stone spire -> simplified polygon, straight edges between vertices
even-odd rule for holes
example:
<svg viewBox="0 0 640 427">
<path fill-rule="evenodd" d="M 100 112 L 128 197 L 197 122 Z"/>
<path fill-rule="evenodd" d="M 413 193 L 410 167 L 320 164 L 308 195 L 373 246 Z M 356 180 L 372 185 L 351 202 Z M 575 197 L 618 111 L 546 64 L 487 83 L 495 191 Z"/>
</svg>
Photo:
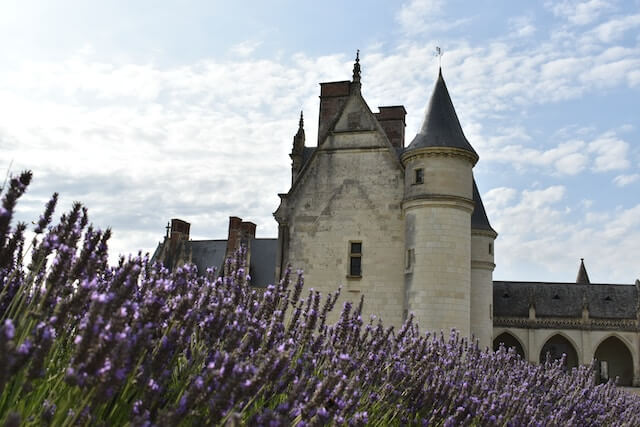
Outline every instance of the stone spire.
<svg viewBox="0 0 640 427">
<path fill-rule="evenodd" d="M 581 261 L 578 274 L 576 279 L 576 283 L 579 284 L 590 284 L 590 281 L 584 264 L 584 260 L 585 259 L 581 258 Z"/>
<path fill-rule="evenodd" d="M 302 141 L 302 145 L 304 146 L 305 138 L 304 128 L 304 124 L 303 111 L 300 112 L 299 126 L 298 130 L 294 138 L 294 143 L 297 139 Z"/>
<path fill-rule="evenodd" d="M 463 132 L 440 69 L 438 77 L 429 103 L 422 127 L 409 146 L 408 150 L 420 148 L 433 147 L 446 147 L 462 149 L 472 153 L 477 159 L 477 154 L 466 138 Z"/>
<path fill-rule="evenodd" d="M 303 156 L 305 145 L 305 139 L 304 124 L 303 113 L 301 110 L 299 122 L 299 126 L 297 132 L 293 138 L 293 144 L 292 151 L 290 155 L 292 162 L 292 185 L 295 180 L 303 166 Z"/>
<path fill-rule="evenodd" d="M 355 90 L 359 92 L 361 87 L 361 70 L 359 61 L 359 50 L 358 48 L 353 68 L 352 87 Z"/>
</svg>

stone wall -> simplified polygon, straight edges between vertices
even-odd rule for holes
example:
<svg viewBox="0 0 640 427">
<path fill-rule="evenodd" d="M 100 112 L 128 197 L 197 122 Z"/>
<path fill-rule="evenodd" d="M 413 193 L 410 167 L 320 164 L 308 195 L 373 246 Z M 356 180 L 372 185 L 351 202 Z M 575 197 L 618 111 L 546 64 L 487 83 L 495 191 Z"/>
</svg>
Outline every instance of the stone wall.
<svg viewBox="0 0 640 427">
<path fill-rule="evenodd" d="M 492 285 L 493 287 L 492 277 L 495 266 L 494 261 L 494 245 L 495 234 L 489 231 L 479 230 L 471 230 L 471 332 L 478 340 L 481 347 L 491 347 L 493 334 L 492 308 L 493 298 Z"/>
<path fill-rule="evenodd" d="M 381 134 L 375 130 L 359 133 L 347 132 L 330 136 L 330 141 L 317 150 L 307 170 L 293 193 L 287 199 L 287 232 L 289 238 L 284 262 L 304 270 L 306 289 L 312 288 L 326 294 L 343 285 L 342 295 L 331 321 L 336 319 L 344 301 L 349 300 L 356 302 L 365 294 L 364 321 L 372 314 L 382 317 L 386 325 L 398 326 L 402 323 L 403 305 L 404 230 L 401 206 L 403 191 L 402 169 Z M 362 242 L 362 278 L 349 277 L 349 245 L 351 241 Z"/>
</svg>

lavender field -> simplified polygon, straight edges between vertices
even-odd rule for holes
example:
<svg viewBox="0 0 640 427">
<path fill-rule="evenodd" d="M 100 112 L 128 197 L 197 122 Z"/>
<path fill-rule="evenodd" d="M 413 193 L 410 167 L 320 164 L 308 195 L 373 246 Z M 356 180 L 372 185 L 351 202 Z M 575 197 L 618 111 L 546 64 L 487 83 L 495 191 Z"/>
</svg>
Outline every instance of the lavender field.
<svg viewBox="0 0 640 427">
<path fill-rule="evenodd" d="M 87 209 L 77 203 L 54 224 L 55 194 L 33 227 L 35 238 L 26 238 L 27 224 L 12 222 L 15 206 L 31 180 L 31 173 L 23 173 L 4 186 L 0 211 L 0 425 L 143 425 L 147 426 L 200 425 L 497 425 L 640 425 L 640 398 L 616 388 L 613 383 L 595 385 L 588 366 L 565 372 L 561 360 L 534 367 L 510 351 L 489 352 L 458 336 L 422 331 L 410 319 L 397 331 L 374 319 L 361 319 L 362 301 L 334 308 L 337 296 L 303 289 L 303 275 L 288 272 L 281 282 L 262 291 L 250 288 L 241 255 L 227 262 L 231 273 L 223 278 L 210 271 L 202 278 L 191 265 L 170 272 L 141 254 L 121 258 L 117 266 L 109 266 L 107 244 L 111 231 L 98 231 L 89 224 Z M 342 310 L 336 325 L 325 321 L 330 310 Z"/>
</svg>

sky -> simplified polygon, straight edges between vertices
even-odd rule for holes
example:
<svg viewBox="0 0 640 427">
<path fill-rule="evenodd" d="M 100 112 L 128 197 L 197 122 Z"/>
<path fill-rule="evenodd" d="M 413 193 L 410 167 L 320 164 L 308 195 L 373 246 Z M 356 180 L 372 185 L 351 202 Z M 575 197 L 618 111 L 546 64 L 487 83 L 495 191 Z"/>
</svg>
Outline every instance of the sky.
<svg viewBox="0 0 640 427">
<path fill-rule="evenodd" d="M 356 49 L 361 49 L 362 93 L 373 112 L 381 105 L 404 105 L 407 111 L 407 145 L 418 130 L 438 72 L 437 45 L 443 50 L 442 70 L 463 129 L 481 159 L 473 170 L 491 223 L 497 231 L 495 280 L 575 281 L 580 258 L 584 258 L 592 283 L 634 283 L 640 272 L 640 0 L 476 1 L 448 0 L 368 1 L 142 1 L 2 0 L 0 4 L 0 174 L 34 171 L 34 181 L 19 207 L 18 218 L 27 221 L 36 220 L 53 191 L 60 192 L 59 214 L 77 200 L 85 203 L 95 227 L 112 227 L 111 255 L 154 250 L 164 234 L 167 221 L 175 216 L 190 222 L 192 239 L 226 238 L 229 215 L 256 222 L 258 237 L 277 237 L 277 226 L 272 214 L 280 203 L 277 194 L 289 191 L 291 146 L 300 110 L 305 110 L 307 145 L 316 145 L 319 83 L 350 79 Z"/>
</svg>

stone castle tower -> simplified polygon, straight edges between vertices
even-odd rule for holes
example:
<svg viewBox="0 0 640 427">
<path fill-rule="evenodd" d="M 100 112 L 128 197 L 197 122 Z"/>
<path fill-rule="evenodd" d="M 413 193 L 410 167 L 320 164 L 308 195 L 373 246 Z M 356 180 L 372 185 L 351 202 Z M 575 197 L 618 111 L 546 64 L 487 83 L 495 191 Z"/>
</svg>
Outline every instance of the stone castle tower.
<svg viewBox="0 0 640 427">
<path fill-rule="evenodd" d="M 399 325 L 413 312 L 422 331 L 458 329 L 463 335 L 475 335 L 481 347 L 497 348 L 502 343 L 512 348 L 525 359 L 535 363 L 566 354 L 567 367 L 598 361 L 597 380 L 604 382 L 619 375 L 621 385 L 640 386 L 640 279 L 634 285 L 591 283 L 582 260 L 576 282 L 493 281 L 495 231 L 491 228 L 472 171 L 479 158 L 463 133 L 441 72 L 437 78 L 420 131 L 405 148 L 405 109 L 401 106 L 383 106 L 374 114 L 362 96 L 360 64 L 356 56 L 352 80 L 321 83 L 317 147 L 307 147 L 302 114 L 292 143 L 292 183 L 274 215 L 278 223 L 278 238 L 255 238 L 256 225 L 230 216 L 227 239 L 191 240 L 189 222 L 174 218 L 152 257 L 171 269 L 192 261 L 202 275 L 213 267 L 224 273 L 225 260 L 240 246 L 245 247 L 252 287 L 263 288 L 279 279 L 287 265 L 304 270 L 306 288 L 328 294 L 343 286 L 339 308 L 345 300 L 357 302 L 364 295 L 363 321 L 368 323 L 370 314 L 383 318 L 384 325 Z M 334 311 L 330 323 L 340 314 Z"/>
<path fill-rule="evenodd" d="M 339 284 L 344 284 L 343 299 L 354 300 L 365 294 L 365 313 L 382 316 L 386 323 L 400 325 L 410 312 L 425 331 L 455 328 L 465 335 L 474 334 L 483 346 L 491 346 L 492 332 L 491 308 L 492 298 L 493 243 L 497 235 L 489 224 L 473 178 L 472 169 L 479 157 L 464 136 L 441 72 L 440 72 L 420 131 L 408 146 L 404 147 L 405 109 L 401 106 L 379 107 L 379 113 L 372 113 L 362 96 L 360 63 L 357 56 L 351 81 L 321 83 L 318 147 L 306 147 L 302 116 L 292 149 L 292 186 L 288 193 L 280 194 L 281 203 L 274 215 L 279 224 L 277 268 L 281 272 L 288 264 L 304 270 L 307 284 L 324 293 L 333 291 Z"/>
<path fill-rule="evenodd" d="M 490 314 L 493 259 L 491 246 L 496 235 L 476 234 L 471 225 L 471 218 L 474 211 L 474 196 L 481 206 L 471 170 L 478 160 L 478 155 L 465 138 L 440 70 L 421 129 L 401 156 L 405 171 L 405 191 L 402 208 L 405 222 L 405 244 L 414 268 L 405 275 L 406 304 L 409 311 L 414 313 L 419 324 L 434 330 L 457 328 L 465 337 L 473 333 L 484 343 L 490 340 L 492 327 Z"/>
</svg>

